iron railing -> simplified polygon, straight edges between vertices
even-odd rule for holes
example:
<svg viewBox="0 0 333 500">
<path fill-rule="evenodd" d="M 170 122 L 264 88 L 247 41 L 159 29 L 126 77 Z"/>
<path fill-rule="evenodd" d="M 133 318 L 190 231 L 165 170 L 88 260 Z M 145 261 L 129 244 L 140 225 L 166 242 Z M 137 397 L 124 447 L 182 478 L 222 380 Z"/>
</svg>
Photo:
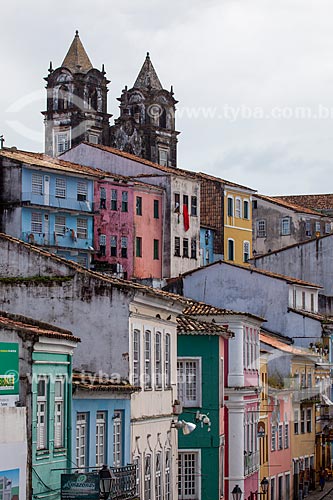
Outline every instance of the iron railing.
<svg viewBox="0 0 333 500">
<path fill-rule="evenodd" d="M 110 467 L 111 472 L 113 473 L 114 479 L 112 482 L 110 498 L 116 500 L 128 500 L 138 498 L 137 483 L 137 465 L 129 465 L 121 467 Z"/>
<path fill-rule="evenodd" d="M 258 451 L 248 452 L 244 452 L 244 475 L 246 476 L 259 470 L 259 451 L 257 450 Z"/>
</svg>

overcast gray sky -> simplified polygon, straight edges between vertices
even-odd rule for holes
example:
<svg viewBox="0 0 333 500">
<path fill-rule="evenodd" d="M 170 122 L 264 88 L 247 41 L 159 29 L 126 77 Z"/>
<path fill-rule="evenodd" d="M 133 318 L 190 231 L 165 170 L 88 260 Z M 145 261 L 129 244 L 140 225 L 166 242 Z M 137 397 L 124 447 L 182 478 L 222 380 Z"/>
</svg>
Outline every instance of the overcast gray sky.
<svg viewBox="0 0 333 500">
<path fill-rule="evenodd" d="M 93 65 L 99 69 L 103 62 L 110 81 L 108 99 L 110 112 L 118 117 L 117 99 L 125 85 L 132 86 L 148 50 L 163 86 L 168 89 L 173 83 L 175 96 L 179 100 L 176 127 L 180 131 L 178 151 L 180 167 L 207 172 L 254 188 L 265 194 L 327 193 L 333 191 L 333 32 L 332 28 L 333 0 L 119 0 L 56 0 L 12 0 L 1 5 L 1 25 L 0 134 L 4 134 L 7 146 L 15 145 L 20 148 L 36 151 L 43 151 L 43 121 L 40 111 L 45 109 L 45 77 L 51 59 L 55 68 L 60 66 L 77 29 Z"/>
</svg>

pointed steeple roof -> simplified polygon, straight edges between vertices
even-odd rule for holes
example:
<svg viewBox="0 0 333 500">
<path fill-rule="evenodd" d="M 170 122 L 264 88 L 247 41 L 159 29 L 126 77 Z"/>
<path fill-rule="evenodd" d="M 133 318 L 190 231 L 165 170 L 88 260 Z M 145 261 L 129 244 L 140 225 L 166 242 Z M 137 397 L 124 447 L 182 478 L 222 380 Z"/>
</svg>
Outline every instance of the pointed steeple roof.
<svg viewBox="0 0 333 500">
<path fill-rule="evenodd" d="M 79 34 L 77 30 L 73 41 L 61 66 L 67 68 L 74 73 L 81 72 L 86 73 L 93 68 L 92 64 L 85 50 L 79 37 Z"/>
<path fill-rule="evenodd" d="M 149 52 L 148 52 L 144 63 L 134 84 L 134 88 L 148 89 L 150 88 L 156 90 L 162 90 L 163 88 L 155 70 L 151 62 Z"/>
</svg>

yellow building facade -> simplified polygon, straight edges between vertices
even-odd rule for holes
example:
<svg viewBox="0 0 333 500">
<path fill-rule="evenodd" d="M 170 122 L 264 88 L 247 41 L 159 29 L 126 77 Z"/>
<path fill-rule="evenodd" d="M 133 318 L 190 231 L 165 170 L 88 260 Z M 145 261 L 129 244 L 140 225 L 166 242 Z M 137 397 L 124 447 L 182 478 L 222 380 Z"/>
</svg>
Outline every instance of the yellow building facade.
<svg viewBox="0 0 333 500">
<path fill-rule="evenodd" d="M 253 191 L 249 189 L 237 187 L 226 183 L 224 187 L 224 259 L 235 264 L 246 264 L 252 255 L 252 197 Z"/>
</svg>

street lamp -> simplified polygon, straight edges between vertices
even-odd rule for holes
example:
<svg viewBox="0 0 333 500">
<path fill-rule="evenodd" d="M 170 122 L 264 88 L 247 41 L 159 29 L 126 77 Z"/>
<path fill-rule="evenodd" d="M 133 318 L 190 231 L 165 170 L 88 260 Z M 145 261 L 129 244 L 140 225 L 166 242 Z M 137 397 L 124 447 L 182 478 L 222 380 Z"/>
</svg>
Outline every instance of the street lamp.
<svg viewBox="0 0 333 500">
<path fill-rule="evenodd" d="M 262 491 L 265 496 L 268 492 L 269 481 L 268 480 L 266 477 L 264 477 L 260 484 L 261 484 Z"/>
<path fill-rule="evenodd" d="M 237 486 L 236 484 L 231 493 L 232 493 L 233 500 L 241 500 L 242 495 L 243 493 L 241 489 L 238 485 Z"/>
<path fill-rule="evenodd" d="M 103 465 L 99 472 L 100 484 L 100 493 L 103 500 L 107 500 L 110 494 L 111 490 L 111 485 L 113 477 L 113 476 L 110 470 L 107 465 Z"/>
</svg>

